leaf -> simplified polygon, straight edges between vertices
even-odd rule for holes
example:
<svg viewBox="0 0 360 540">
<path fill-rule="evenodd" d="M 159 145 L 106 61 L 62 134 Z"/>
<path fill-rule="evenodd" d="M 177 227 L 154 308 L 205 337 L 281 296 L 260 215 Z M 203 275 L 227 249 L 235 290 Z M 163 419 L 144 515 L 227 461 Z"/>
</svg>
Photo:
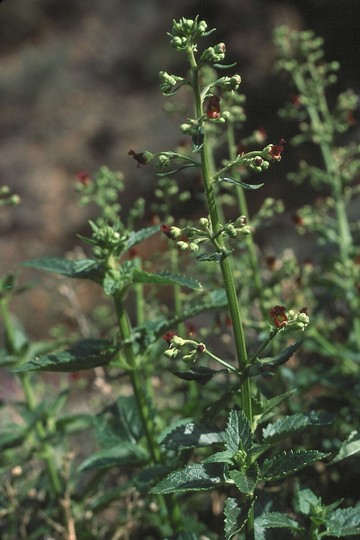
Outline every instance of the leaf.
<svg viewBox="0 0 360 540">
<path fill-rule="evenodd" d="M 218 464 L 193 464 L 187 466 L 181 470 L 172 472 L 161 481 L 153 488 L 151 489 L 150 493 L 157 494 L 180 493 L 194 491 L 200 491 L 212 489 L 215 486 L 224 481 L 224 471 L 222 466 Z"/>
<path fill-rule="evenodd" d="M 40 356 L 33 359 L 12 370 L 14 372 L 39 371 L 70 372 L 79 371 L 87 369 L 92 369 L 99 366 L 103 366 L 109 363 L 117 351 L 108 341 L 93 338 L 89 338 L 81 341 L 72 346 L 67 350 L 45 356 Z"/>
<path fill-rule="evenodd" d="M 270 513 L 265 513 L 256 519 L 257 523 L 261 527 L 266 529 L 271 528 L 286 528 L 290 529 L 294 532 L 305 532 L 298 524 L 297 522 L 285 514 L 278 512 L 268 512 Z"/>
<path fill-rule="evenodd" d="M 149 492 L 150 488 L 154 486 L 154 484 L 158 482 L 160 478 L 169 472 L 169 467 L 162 465 L 153 465 L 143 469 L 140 473 L 135 476 L 132 481 L 138 491 L 146 494 Z"/>
<path fill-rule="evenodd" d="M 124 251 L 127 251 L 136 245 L 147 239 L 155 234 L 160 231 L 160 229 L 158 225 L 154 225 L 156 226 L 147 227 L 135 232 L 131 232 L 126 242 Z"/>
<path fill-rule="evenodd" d="M 337 537 L 360 535 L 360 507 L 352 507 L 344 509 L 338 509 L 331 513 L 326 523 L 327 527 L 327 534 L 335 535 Z"/>
<path fill-rule="evenodd" d="M 223 431 L 214 430 L 213 428 L 201 423 L 190 422 L 177 427 L 165 436 L 162 443 L 168 450 L 176 450 L 182 448 L 188 448 L 195 447 L 197 448 L 209 446 L 213 444 L 223 443 Z"/>
<path fill-rule="evenodd" d="M 287 452 L 285 451 L 273 458 L 265 460 L 261 468 L 261 472 L 263 480 L 276 480 L 287 477 L 311 464 L 324 458 L 330 455 L 314 450 L 299 450 L 293 451 L 291 450 Z"/>
<path fill-rule="evenodd" d="M 148 455 L 142 448 L 137 445 L 131 443 L 123 442 L 118 446 L 100 451 L 95 453 L 85 460 L 78 468 L 78 472 L 82 472 L 87 470 L 100 469 L 123 465 L 139 465 L 148 461 Z"/>
<path fill-rule="evenodd" d="M 297 413 L 290 416 L 286 416 L 267 426 L 263 430 L 263 436 L 265 444 L 269 442 L 274 443 L 280 441 L 309 426 L 319 426 L 330 425 L 334 419 L 334 415 L 322 412 L 318 413 L 312 410 L 310 413 Z"/>
<path fill-rule="evenodd" d="M 22 266 L 33 268 L 62 275 L 72 278 L 94 279 L 94 281 L 98 281 L 98 278 L 101 273 L 101 266 L 97 261 L 90 259 L 81 259 L 75 260 L 52 257 L 43 257 L 32 260 L 23 262 Z"/>
<path fill-rule="evenodd" d="M 173 374 L 181 379 L 191 381 L 195 381 L 200 384 L 203 385 L 207 384 L 213 377 L 228 371 L 226 369 L 214 370 L 210 368 L 199 366 L 197 367 L 195 366 L 190 369 L 186 371 L 170 370 Z"/>
<path fill-rule="evenodd" d="M 346 458 L 354 456 L 360 453 L 360 433 L 357 431 L 352 431 L 349 436 L 342 444 L 337 455 L 335 457 L 330 463 L 335 463 L 341 461 Z"/>
<path fill-rule="evenodd" d="M 21 445 L 25 439 L 29 428 L 27 426 L 23 427 L 16 424 L 10 424 L 12 425 L 7 425 L 3 427 L 0 433 L 0 449 L 3 450 Z"/>
<path fill-rule="evenodd" d="M 293 389 L 289 391 L 279 395 L 267 400 L 262 403 L 256 405 L 259 410 L 256 415 L 257 425 L 258 425 L 269 419 L 275 413 L 272 413 L 273 409 L 278 405 L 296 393 L 298 389 Z"/>
<path fill-rule="evenodd" d="M 205 262 L 220 262 L 224 256 L 224 254 L 216 251 L 210 254 L 202 254 L 197 256 L 196 258 L 198 261 Z"/>
<path fill-rule="evenodd" d="M 230 184 L 234 184 L 240 186 L 244 189 L 249 190 L 255 190 L 261 188 L 264 184 L 265 183 L 257 184 L 249 184 L 242 181 L 231 178 L 225 177 L 223 178 L 218 178 L 218 181 L 223 181 Z"/>
<path fill-rule="evenodd" d="M 265 366 L 274 366 L 281 365 L 287 362 L 289 359 L 297 350 L 303 343 L 304 339 L 301 339 L 291 345 L 285 349 L 279 354 L 273 357 L 259 358 L 254 363 L 253 365 L 257 365 L 262 367 Z"/>
<path fill-rule="evenodd" d="M 313 508 L 320 507 L 322 506 L 321 498 L 317 497 L 313 491 L 309 488 L 302 488 L 298 487 L 296 491 L 296 497 L 295 501 L 296 505 L 296 510 L 305 515 L 311 515 Z"/>
<path fill-rule="evenodd" d="M 247 521 L 249 513 L 254 501 L 250 501 L 245 507 L 242 501 L 230 497 L 226 499 L 224 508 L 225 522 L 224 532 L 225 536 L 225 540 L 230 540 L 238 533 L 242 530 Z"/>
<path fill-rule="evenodd" d="M 235 464 L 234 463 L 233 458 L 233 454 L 230 450 L 226 450 L 224 451 L 218 452 L 206 458 L 201 462 L 206 463 L 225 463 L 231 465 Z"/>
<path fill-rule="evenodd" d="M 132 273 L 134 283 L 148 283 L 164 285 L 181 285 L 195 290 L 198 289 L 202 289 L 202 286 L 199 281 L 189 277 L 168 272 L 151 273 L 136 269 Z"/>
<path fill-rule="evenodd" d="M 257 483 L 258 475 L 258 466 L 254 462 L 248 469 L 244 470 L 234 470 L 230 471 L 229 476 L 234 482 L 239 491 L 244 494 L 249 495 L 253 493 Z"/>
<path fill-rule="evenodd" d="M 229 415 L 228 423 L 225 430 L 225 434 L 226 448 L 236 454 L 240 450 L 245 450 L 246 452 L 250 450 L 252 442 L 252 434 L 250 424 L 243 411 L 233 409 Z"/>
</svg>

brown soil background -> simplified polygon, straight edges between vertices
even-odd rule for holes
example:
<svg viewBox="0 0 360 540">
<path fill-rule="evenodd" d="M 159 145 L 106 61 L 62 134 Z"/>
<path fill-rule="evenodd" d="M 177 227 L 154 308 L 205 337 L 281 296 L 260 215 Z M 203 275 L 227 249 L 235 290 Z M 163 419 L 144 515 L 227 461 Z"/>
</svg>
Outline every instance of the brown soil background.
<svg viewBox="0 0 360 540">
<path fill-rule="evenodd" d="M 271 44 L 271 32 L 276 25 L 285 24 L 298 29 L 311 28 L 324 37 L 327 58 L 341 61 L 341 88 L 351 87 L 360 92 L 359 53 L 360 1 L 302 0 L 297 1 L 254 0 L 190 1 L 172 2 L 156 0 L 4 0 L 0 4 L 0 184 L 6 184 L 21 196 L 22 204 L 15 208 L 2 208 L 0 218 L 0 275 L 13 270 L 21 261 L 43 255 L 62 255 L 79 244 L 75 232 L 84 231 L 89 213 L 77 208 L 74 180 L 77 171 L 85 168 L 91 175 L 103 164 L 125 173 L 127 189 L 122 199 L 123 209 L 139 194 L 151 197 L 154 181 L 153 172 L 138 168 L 127 154 L 129 149 L 158 151 L 171 148 L 181 137 L 177 127 L 179 119 L 169 119 L 163 111 L 164 100 L 158 88 L 158 72 L 162 69 L 175 73 L 184 69 L 181 58 L 169 47 L 166 32 L 171 30 L 172 19 L 198 15 L 208 21 L 209 27 L 217 27 L 216 40 L 226 42 L 230 62 L 236 60 L 244 82 L 242 90 L 247 96 L 248 131 L 265 126 L 271 143 L 291 136 L 290 128 L 281 124 L 276 112 L 290 91 L 273 74 L 274 50 Z M 45 337 L 47 330 L 65 311 L 56 279 L 26 271 L 25 278 L 40 280 L 37 287 L 14 302 L 14 311 L 33 338 Z M 290 151 L 280 165 L 272 182 L 249 203 L 255 209 L 265 195 L 285 198 L 289 210 L 307 199 L 307 194 L 283 181 L 287 171 L 295 166 L 298 157 Z M 93 289 L 86 285 L 77 290 L 85 310 L 92 304 Z"/>
</svg>

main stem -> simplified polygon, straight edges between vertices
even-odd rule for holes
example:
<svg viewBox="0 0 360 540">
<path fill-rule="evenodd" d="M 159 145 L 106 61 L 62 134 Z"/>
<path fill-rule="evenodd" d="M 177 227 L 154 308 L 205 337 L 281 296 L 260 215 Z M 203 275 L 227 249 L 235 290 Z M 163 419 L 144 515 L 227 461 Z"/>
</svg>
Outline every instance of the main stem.
<svg viewBox="0 0 360 540">
<path fill-rule="evenodd" d="M 248 364 L 248 358 L 243 328 L 243 324 L 229 256 L 223 256 L 220 261 L 220 266 L 227 298 L 228 305 L 233 327 L 234 339 L 239 371 L 244 374 L 244 378 L 241 383 L 241 402 L 243 410 L 251 425 L 253 424 L 252 401 L 252 391 L 250 378 L 246 376 Z M 204 129 L 204 138 L 200 153 L 204 187 L 212 229 L 214 234 L 218 233 L 220 229 L 220 224 L 215 195 L 213 188 L 211 175 L 206 136 L 206 132 Z M 198 68 L 192 47 L 188 51 L 188 57 L 190 62 L 192 73 L 192 82 L 195 104 L 195 110 L 197 119 L 201 118 L 203 114 L 198 74 Z M 246 526 L 246 540 L 254 540 L 254 514 L 251 510 Z M 223 238 L 220 234 L 218 238 L 218 243 L 225 253 L 225 246 Z"/>
</svg>

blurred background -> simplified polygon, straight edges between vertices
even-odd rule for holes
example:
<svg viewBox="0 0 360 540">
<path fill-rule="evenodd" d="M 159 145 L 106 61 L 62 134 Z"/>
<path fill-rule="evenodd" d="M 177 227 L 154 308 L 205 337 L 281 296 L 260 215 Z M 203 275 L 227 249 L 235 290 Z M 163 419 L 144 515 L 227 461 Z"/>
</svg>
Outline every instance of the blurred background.
<svg viewBox="0 0 360 540">
<path fill-rule="evenodd" d="M 82 169 L 93 175 L 102 164 L 124 172 L 127 189 L 122 198 L 123 209 L 140 193 L 150 198 L 155 179 L 153 171 L 136 168 L 136 164 L 128 155 L 129 149 L 155 151 L 170 149 L 182 138 L 178 126 L 182 119 L 168 117 L 164 111 L 164 99 L 159 90 L 158 75 L 160 70 L 183 74 L 185 67 L 182 57 L 169 47 L 167 32 L 171 30 L 172 20 L 182 17 L 192 18 L 198 14 L 217 30 L 216 41 L 225 41 L 228 53 L 227 60 L 236 62 L 243 81 L 241 91 L 247 96 L 245 134 L 261 127 L 266 129 L 269 142 L 277 143 L 279 139 L 292 137 L 288 125 L 283 125 L 276 113 L 289 96 L 290 89 L 273 71 L 275 53 L 271 40 L 274 27 L 285 24 L 296 29 L 312 29 L 325 39 L 326 58 L 341 63 L 338 89 L 352 88 L 360 93 L 360 1 L 355 0 L 185 0 L 176 3 L 160 0 L 3 0 L 0 5 L 0 185 L 6 184 L 22 198 L 19 207 L 2 209 L 0 215 L 0 275 L 13 270 L 20 261 L 43 255 L 62 255 L 79 244 L 76 233 L 83 230 L 89 216 L 87 211 L 77 209 L 74 187 L 76 173 Z M 62 310 L 52 293 L 58 286 L 46 275 L 41 287 L 21 298 L 14 308 L 24 321 L 31 336 L 40 337 Z M 297 158 L 290 151 L 277 168 L 273 182 L 267 185 L 265 194 L 283 198 L 289 211 L 306 200 L 307 194 L 284 181 L 287 172 L 296 166 Z M 259 190 L 249 205 L 254 209 L 265 192 Z M 92 296 L 87 288 L 81 292 L 84 303 Z"/>
</svg>

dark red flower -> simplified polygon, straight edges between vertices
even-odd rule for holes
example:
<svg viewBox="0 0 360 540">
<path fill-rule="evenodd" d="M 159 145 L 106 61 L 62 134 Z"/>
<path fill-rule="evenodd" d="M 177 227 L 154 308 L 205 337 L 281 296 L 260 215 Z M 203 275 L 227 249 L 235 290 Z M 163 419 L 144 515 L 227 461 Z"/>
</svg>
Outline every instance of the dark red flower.
<svg viewBox="0 0 360 540">
<path fill-rule="evenodd" d="M 161 232 L 162 232 L 169 238 L 171 238 L 171 233 L 170 235 L 171 227 L 171 226 L 164 224 L 163 223 L 160 227 Z"/>
<path fill-rule="evenodd" d="M 295 225 L 299 226 L 303 226 L 304 224 L 303 218 L 297 213 L 296 212 L 292 214 L 292 220 Z"/>
<path fill-rule="evenodd" d="M 266 261 L 267 265 L 271 271 L 275 270 L 276 266 L 276 257 L 271 255 L 270 255 L 266 257 Z"/>
<path fill-rule="evenodd" d="M 286 313 L 286 308 L 285 306 L 275 305 L 270 311 L 270 316 L 273 320 L 274 323 L 277 328 L 280 328 L 286 325 L 287 321 L 288 320 L 285 311 Z"/>
<path fill-rule="evenodd" d="M 206 349 L 206 348 L 205 344 L 201 343 L 198 344 L 196 349 L 198 353 L 201 353 L 205 351 Z"/>
<path fill-rule="evenodd" d="M 80 170 L 76 175 L 77 180 L 82 184 L 84 185 L 84 186 L 89 184 L 92 181 L 88 172 L 84 170 Z"/>
<path fill-rule="evenodd" d="M 280 161 L 281 159 L 281 153 L 283 152 L 285 143 L 286 142 L 284 139 L 280 139 L 279 144 L 277 145 L 271 145 L 270 152 L 269 150 L 270 156 L 271 158 L 276 161 Z"/>
<path fill-rule="evenodd" d="M 304 307 L 300 309 L 300 313 L 302 313 L 307 314 L 308 308 L 306 307 Z"/>
<path fill-rule="evenodd" d="M 173 337 L 177 335 L 174 331 L 167 331 L 162 337 L 162 339 L 166 341 L 169 344 L 173 338 Z"/>
<path fill-rule="evenodd" d="M 220 104 L 220 100 L 219 96 L 213 95 L 209 97 L 206 110 L 206 114 L 208 118 L 215 119 L 219 118 L 221 114 Z"/>
<path fill-rule="evenodd" d="M 147 151 L 138 153 L 136 153 L 133 149 L 129 150 L 128 155 L 132 156 L 137 162 L 138 163 L 137 167 L 143 166 L 150 162 L 153 158 L 153 154 L 152 153 Z"/>
</svg>

